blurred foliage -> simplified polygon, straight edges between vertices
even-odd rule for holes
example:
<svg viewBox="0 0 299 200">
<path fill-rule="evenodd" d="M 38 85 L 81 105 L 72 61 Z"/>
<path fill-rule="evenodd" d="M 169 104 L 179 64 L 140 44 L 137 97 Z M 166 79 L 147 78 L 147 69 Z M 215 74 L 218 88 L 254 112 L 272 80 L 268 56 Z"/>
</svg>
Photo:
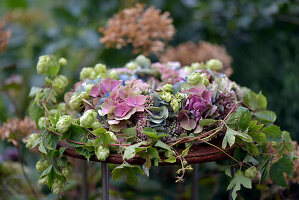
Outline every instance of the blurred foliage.
<svg viewBox="0 0 299 200">
<path fill-rule="evenodd" d="M 284 129 L 289 130 L 295 139 L 299 139 L 299 76 L 299 2 L 295 0 L 212 0 L 208 1 L 190 0 L 140 0 L 112 0 L 108 1 L 100 0 L 91 0 L 87 1 L 73 0 L 42 1 L 36 0 L 0 0 L 0 19 L 7 19 L 6 29 L 11 29 L 12 34 L 6 51 L 0 54 L 0 124 L 12 116 L 24 117 L 28 106 L 27 95 L 31 86 L 41 84 L 43 77 L 35 75 L 35 65 L 40 55 L 51 53 L 67 58 L 69 62 L 67 67 L 63 69 L 64 74 L 72 81 L 78 80 L 79 72 L 82 67 L 92 66 L 100 61 L 114 67 L 122 65 L 133 58 L 132 47 L 127 47 L 120 50 L 106 49 L 99 41 L 101 36 L 98 32 L 98 28 L 105 26 L 108 19 L 119 10 L 133 5 L 137 2 L 153 5 L 163 11 L 169 11 L 173 19 L 177 32 L 170 44 L 177 45 L 190 40 L 196 42 L 203 40 L 224 45 L 234 60 L 232 64 L 234 72 L 231 78 L 241 85 L 250 87 L 257 92 L 261 89 L 267 97 L 269 108 L 276 112 L 279 125 Z M 137 188 L 130 188 L 122 182 L 112 182 L 112 193 L 123 198 L 150 199 L 173 199 L 179 187 L 169 177 L 176 176 L 169 167 L 155 169 L 150 180 L 146 180 Z M 200 193 L 203 199 L 227 199 L 227 192 L 223 186 L 228 184 L 226 178 L 218 176 L 211 163 L 200 167 Z M 190 177 L 187 177 L 182 194 L 186 199 L 190 198 Z M 24 152 L 25 162 L 30 168 L 34 168 L 31 161 L 38 159 L 29 152 Z M 249 199 L 258 198 L 259 192 L 254 193 L 244 192 L 243 196 Z M 2 148 L 9 145 L 0 142 L 0 153 L 5 153 Z M 276 195 L 281 192 L 277 190 L 272 193 L 268 191 L 270 197 Z M 8 87 L 2 87 L 9 79 L 13 81 Z M 101 192 L 95 189 L 90 195 L 92 197 Z M 97 189 L 100 186 L 98 180 L 94 180 Z M 16 75 L 21 76 L 21 80 L 15 79 Z M 290 188 L 295 191 L 298 186 Z M 158 59 L 152 55 L 153 60 Z"/>
</svg>

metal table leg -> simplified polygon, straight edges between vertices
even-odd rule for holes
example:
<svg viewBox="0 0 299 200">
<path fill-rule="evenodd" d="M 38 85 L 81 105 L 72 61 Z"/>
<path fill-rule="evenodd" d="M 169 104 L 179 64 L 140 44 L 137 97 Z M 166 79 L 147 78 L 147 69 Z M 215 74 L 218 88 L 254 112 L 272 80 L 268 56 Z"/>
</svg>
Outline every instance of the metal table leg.
<svg viewBox="0 0 299 200">
<path fill-rule="evenodd" d="M 86 160 L 82 160 L 82 189 L 81 193 L 82 197 L 82 200 L 88 200 L 88 182 L 87 178 L 88 174 L 88 164 Z"/>
<path fill-rule="evenodd" d="M 199 198 L 198 187 L 199 171 L 199 164 L 194 164 L 193 176 L 192 183 L 192 200 L 198 200 Z"/>
<path fill-rule="evenodd" d="M 108 164 L 104 162 L 101 162 L 101 166 L 102 180 L 102 199 L 105 200 L 109 200 L 109 179 Z"/>
</svg>

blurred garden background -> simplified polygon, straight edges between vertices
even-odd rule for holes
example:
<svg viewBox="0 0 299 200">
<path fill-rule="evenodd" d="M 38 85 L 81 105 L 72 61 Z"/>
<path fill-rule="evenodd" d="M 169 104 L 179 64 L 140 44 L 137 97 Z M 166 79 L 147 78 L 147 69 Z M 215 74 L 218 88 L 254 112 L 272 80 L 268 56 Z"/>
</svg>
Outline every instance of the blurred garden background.
<svg viewBox="0 0 299 200">
<path fill-rule="evenodd" d="M 208 1 L 188 0 L 146 0 L 142 1 L 130 0 L 91 0 L 87 1 L 73 0 L 0 0 L 0 125 L 12 118 L 22 119 L 28 115 L 29 99 L 27 98 L 31 87 L 43 84 L 44 77 L 36 74 L 36 64 L 40 55 L 52 54 L 68 59 L 68 65 L 62 69 L 62 74 L 67 76 L 72 84 L 78 81 L 80 69 L 101 62 L 110 67 L 121 67 L 127 62 L 136 57 L 134 46 L 130 45 L 120 48 L 109 48 L 99 40 L 105 36 L 99 32 L 99 27 L 106 27 L 108 19 L 123 9 L 133 7 L 138 3 L 143 3 L 147 8 L 153 6 L 163 12 L 169 12 L 176 32 L 160 53 L 147 52 L 153 61 L 177 59 L 183 62 L 201 58 L 202 52 L 209 51 L 223 61 L 225 65 L 234 70 L 230 78 L 242 86 L 246 86 L 257 92 L 262 91 L 268 100 L 268 108 L 276 112 L 278 125 L 284 130 L 288 130 L 294 140 L 299 141 L 299 0 L 293 0 L 212 0 Z M 8 140 L 3 136 L 6 130 L 20 130 L 24 135 L 35 127 L 27 121 L 21 123 L 15 119 L 7 129 L 0 129 L 2 141 L 0 141 L 0 199 L 33 199 L 30 187 L 22 174 L 20 159 L 35 191 L 41 199 L 58 199 L 46 188 L 38 185 L 39 175 L 34 166 L 39 157 L 37 153 L 25 149 L 21 140 L 25 135 L 18 136 L 18 140 Z M 171 167 L 155 167 L 149 180 L 141 176 L 137 187 L 130 187 L 123 181 L 111 181 L 111 195 L 121 199 L 191 199 L 191 173 L 184 184 L 174 184 L 175 170 Z M 200 165 L 199 193 L 201 199 L 228 199 L 226 188 L 228 178 L 218 173 L 220 167 L 214 163 Z M 247 199 L 280 199 L 282 194 L 289 199 L 299 199 L 298 184 L 299 180 L 295 180 L 288 190 L 268 185 L 256 185 L 255 192 L 242 191 L 242 198 Z M 88 171 L 89 199 L 98 199 L 101 189 L 100 165 L 90 162 Z M 77 199 L 82 192 L 80 173 L 76 174 L 61 199 Z M 75 161 L 78 173 L 82 171 L 82 161 Z M 200 43 L 202 40 L 209 43 Z"/>
</svg>

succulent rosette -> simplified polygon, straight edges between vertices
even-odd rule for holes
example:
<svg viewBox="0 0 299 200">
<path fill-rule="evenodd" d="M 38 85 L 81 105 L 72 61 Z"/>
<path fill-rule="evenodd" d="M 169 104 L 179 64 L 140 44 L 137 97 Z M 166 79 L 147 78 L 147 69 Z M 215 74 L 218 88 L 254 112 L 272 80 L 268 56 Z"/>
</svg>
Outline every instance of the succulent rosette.
<svg viewBox="0 0 299 200">
<path fill-rule="evenodd" d="M 125 162 L 113 170 L 111 174 L 121 174 L 134 171 L 143 172 L 139 166 L 130 165 L 127 161 L 137 155 L 144 159 L 143 171 L 147 174 L 152 162 L 157 166 L 161 161 L 172 163 L 179 162 L 183 168 L 178 171 L 178 181 L 182 180 L 186 170 L 191 168 L 185 158 L 190 148 L 201 143 L 205 143 L 216 147 L 212 143 L 215 138 L 222 138 L 222 145 L 216 148 L 224 152 L 229 148 L 237 147 L 246 154 L 243 160 L 236 163 L 245 168 L 237 170 L 235 177 L 249 182 L 259 173 L 270 173 L 265 171 L 271 159 L 264 148 L 266 144 L 278 148 L 277 152 L 284 151 L 283 144 L 287 150 L 291 152 L 290 145 L 291 140 L 288 132 L 282 131 L 274 123 L 276 116 L 274 112 L 267 110 L 267 100 L 261 93 L 257 94 L 247 89 L 241 88 L 223 74 L 218 72 L 223 66 L 220 60 L 212 59 L 204 63 L 194 63 L 189 66 L 181 67 L 178 62 L 152 64 L 148 58 L 140 56 L 126 64 L 121 68 L 108 68 L 103 64 L 98 63 L 93 67 L 83 68 L 80 73 L 80 81 L 76 83 L 71 91 L 65 92 L 68 81 L 66 77 L 58 74 L 60 66 L 67 64 L 66 60 L 57 58 L 51 55 L 41 56 L 36 70 L 48 76 L 45 80 L 47 86 L 40 88 L 35 88 L 29 95 L 35 98 L 29 110 L 34 110 L 33 117 L 40 129 L 40 134 L 35 133 L 29 136 L 26 147 L 33 148 L 37 146 L 42 155 L 42 159 L 36 167 L 43 172 L 40 178 L 40 183 L 50 185 L 53 193 L 58 194 L 70 178 L 70 164 L 63 156 L 64 149 L 57 151 L 58 142 L 66 141 L 74 148 L 76 152 L 89 160 L 92 156 L 100 161 L 105 161 L 111 153 L 119 153 Z M 276 169 L 280 164 L 291 163 L 291 157 L 284 155 L 276 163 Z M 58 96 L 64 94 L 64 102 L 58 102 Z M 133 172 L 126 176 L 136 176 Z"/>
</svg>

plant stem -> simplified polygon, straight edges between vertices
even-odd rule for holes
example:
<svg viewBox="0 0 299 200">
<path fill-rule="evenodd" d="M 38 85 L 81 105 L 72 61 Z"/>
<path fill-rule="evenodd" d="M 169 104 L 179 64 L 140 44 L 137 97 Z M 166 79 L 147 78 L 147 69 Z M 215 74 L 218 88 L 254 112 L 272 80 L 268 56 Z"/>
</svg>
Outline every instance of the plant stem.
<svg viewBox="0 0 299 200">
<path fill-rule="evenodd" d="M 27 182 L 33 195 L 36 199 L 39 199 L 38 196 L 33 188 L 29 179 L 24 169 L 24 164 L 22 158 L 22 154 L 21 147 L 19 144 L 17 147 L 19 155 L 19 161 L 21 168 L 23 174 L 25 179 Z"/>
</svg>

